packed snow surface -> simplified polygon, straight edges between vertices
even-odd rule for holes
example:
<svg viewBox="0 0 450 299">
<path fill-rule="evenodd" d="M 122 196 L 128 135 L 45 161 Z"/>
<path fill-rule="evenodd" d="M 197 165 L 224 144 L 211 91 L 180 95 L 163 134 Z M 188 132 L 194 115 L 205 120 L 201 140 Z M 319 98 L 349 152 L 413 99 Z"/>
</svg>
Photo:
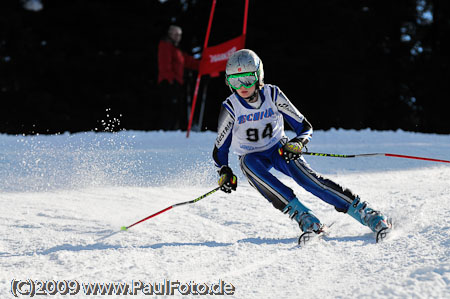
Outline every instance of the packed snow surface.
<svg viewBox="0 0 450 299">
<path fill-rule="evenodd" d="M 238 176 L 238 190 L 229 195 L 219 191 L 193 204 L 180 206 L 141 223 L 124 232 L 120 229 L 174 204 L 194 199 L 216 187 L 218 178 L 211 157 L 215 136 L 214 132 L 194 133 L 187 139 L 184 132 L 141 132 L 130 131 L 115 133 L 84 133 L 53 136 L 18 136 L 0 135 L 0 298 L 30 297 L 31 280 L 38 291 L 43 292 L 42 284 L 51 287 L 53 282 L 60 283 L 59 298 L 113 298 L 115 293 L 86 295 L 86 283 L 125 283 L 153 287 L 154 292 L 164 284 L 175 286 L 173 295 L 161 295 L 156 297 L 200 297 L 196 295 L 182 296 L 180 292 L 191 286 L 201 293 L 213 285 L 227 288 L 228 293 L 218 297 L 241 298 L 450 298 L 450 164 L 380 156 L 348 159 L 304 156 L 315 170 L 349 188 L 393 219 L 397 228 L 388 241 L 378 244 L 370 230 L 302 189 L 286 176 L 278 175 L 324 223 L 333 224 L 329 235 L 302 248 L 296 246 L 299 230 L 297 225 L 276 209 L 249 185 L 239 168 L 237 158 L 233 155 L 229 163 Z M 309 151 L 340 154 L 391 153 L 450 160 L 450 136 L 396 131 L 383 132 L 373 131 L 332 130 L 316 131 L 308 147 Z M 81 285 L 75 296 L 62 295 L 64 285 L 72 287 L 69 283 Z M 145 297 L 144 291 L 134 289 L 136 298 Z"/>
</svg>

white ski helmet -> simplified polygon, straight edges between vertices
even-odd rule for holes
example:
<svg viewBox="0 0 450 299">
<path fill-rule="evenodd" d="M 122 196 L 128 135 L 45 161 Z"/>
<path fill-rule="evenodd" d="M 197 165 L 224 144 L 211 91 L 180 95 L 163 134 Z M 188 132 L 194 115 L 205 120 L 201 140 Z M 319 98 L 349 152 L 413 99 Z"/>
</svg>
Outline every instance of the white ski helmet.
<svg viewBox="0 0 450 299">
<path fill-rule="evenodd" d="M 257 85 L 256 83 L 257 88 L 261 88 L 264 84 L 264 75 L 263 64 L 261 60 L 255 52 L 251 50 L 247 49 L 241 49 L 232 54 L 228 60 L 226 66 L 226 79 L 228 76 L 243 73 L 254 73 L 258 80 Z M 227 80 L 226 84 L 229 85 Z"/>
</svg>

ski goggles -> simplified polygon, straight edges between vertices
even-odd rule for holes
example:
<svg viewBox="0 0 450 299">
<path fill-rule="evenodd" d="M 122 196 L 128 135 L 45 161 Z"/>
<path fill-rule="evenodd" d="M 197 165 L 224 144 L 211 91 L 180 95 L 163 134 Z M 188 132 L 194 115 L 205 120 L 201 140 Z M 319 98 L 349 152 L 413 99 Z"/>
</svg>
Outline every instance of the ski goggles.
<svg viewBox="0 0 450 299">
<path fill-rule="evenodd" d="M 235 74 L 227 76 L 227 81 L 229 85 L 230 86 L 234 89 L 240 89 L 243 85 L 245 88 L 249 88 L 255 85 L 255 84 L 258 80 L 256 73 L 252 72 L 246 72 L 248 73 Z"/>
</svg>

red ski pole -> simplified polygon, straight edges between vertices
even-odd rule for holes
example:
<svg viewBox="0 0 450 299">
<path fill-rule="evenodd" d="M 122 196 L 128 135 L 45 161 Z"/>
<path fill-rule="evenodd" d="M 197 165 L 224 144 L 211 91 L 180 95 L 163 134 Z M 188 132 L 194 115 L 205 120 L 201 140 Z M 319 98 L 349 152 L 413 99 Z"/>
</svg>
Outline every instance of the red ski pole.
<svg viewBox="0 0 450 299">
<path fill-rule="evenodd" d="M 450 163 L 450 161 L 446 160 L 430 158 L 413 156 L 385 153 L 377 153 L 355 154 L 352 155 L 338 154 L 320 153 L 308 152 L 303 152 L 302 155 L 320 156 L 325 157 L 349 158 L 361 157 L 374 156 L 382 156 L 393 157 L 402 158 L 413 159 L 429 161 L 435 162 Z"/>
<path fill-rule="evenodd" d="M 96 240 L 96 242 L 103 240 L 112 236 L 122 231 L 126 231 L 130 228 L 136 225 L 145 221 L 174 208 L 180 206 L 194 203 L 214 193 L 221 188 L 219 186 L 205 194 L 204 194 L 197 198 L 192 200 L 175 204 L 168 207 L 151 215 L 132 224 L 128 226 L 122 226 L 120 231 L 116 231 L 108 235 L 101 237 Z"/>
<path fill-rule="evenodd" d="M 136 222 L 128 226 L 122 226 L 120 230 L 125 231 L 134 226 L 145 221 L 165 212 L 170 210 L 173 208 L 184 205 L 194 203 L 214 193 L 220 189 L 220 186 L 219 186 L 197 198 L 192 200 L 175 204 L 168 207 L 151 215 Z"/>
</svg>

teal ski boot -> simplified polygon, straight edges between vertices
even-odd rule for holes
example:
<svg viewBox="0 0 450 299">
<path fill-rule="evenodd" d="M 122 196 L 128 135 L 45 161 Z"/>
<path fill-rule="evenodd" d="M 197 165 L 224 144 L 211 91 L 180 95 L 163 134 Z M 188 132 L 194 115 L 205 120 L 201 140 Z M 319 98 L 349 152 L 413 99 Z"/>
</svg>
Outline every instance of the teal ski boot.
<svg viewBox="0 0 450 299">
<path fill-rule="evenodd" d="M 376 243 L 386 238 L 391 231 L 393 226 L 392 224 L 392 220 L 384 215 L 379 211 L 374 210 L 370 208 L 368 203 L 360 201 L 359 197 L 357 197 L 350 206 L 347 212 L 348 214 L 362 224 L 369 227 L 372 231 L 376 233 Z"/>
<path fill-rule="evenodd" d="M 292 199 L 288 205 L 283 209 L 283 213 L 288 214 L 290 218 L 294 220 L 298 223 L 301 230 L 303 232 L 300 236 L 298 242 L 299 245 L 308 242 L 314 234 L 320 235 L 324 230 L 324 226 L 316 216 L 312 212 L 312 211 L 305 206 L 296 198 Z"/>
</svg>

